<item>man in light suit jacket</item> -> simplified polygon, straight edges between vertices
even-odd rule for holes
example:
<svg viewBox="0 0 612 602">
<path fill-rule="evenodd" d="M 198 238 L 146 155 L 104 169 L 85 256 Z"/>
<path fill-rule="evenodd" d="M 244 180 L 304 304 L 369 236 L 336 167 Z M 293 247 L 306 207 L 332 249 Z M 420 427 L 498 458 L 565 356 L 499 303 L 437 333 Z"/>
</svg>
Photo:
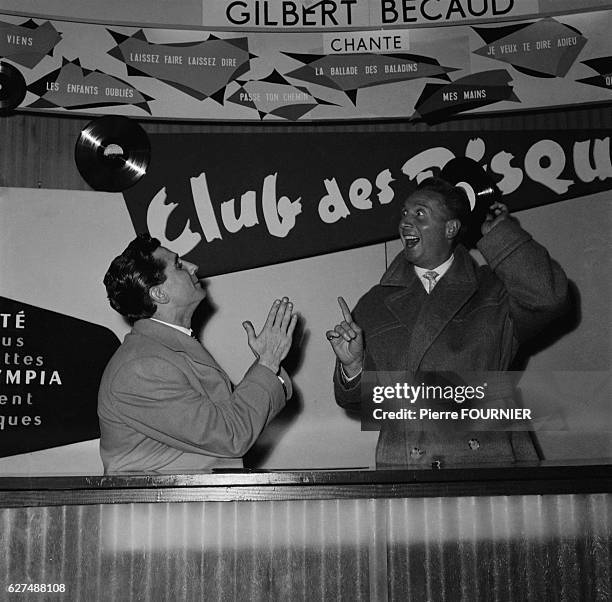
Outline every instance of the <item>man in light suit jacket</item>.
<svg viewBox="0 0 612 602">
<path fill-rule="evenodd" d="M 175 472 L 209 469 L 213 467 L 242 467 L 242 457 L 253 444 L 263 429 L 284 406 L 292 391 L 291 381 L 280 365 L 289 350 L 297 317 L 288 298 L 274 301 L 262 331 L 257 336 L 251 322 L 244 323 L 249 345 L 257 359 L 235 388 L 227 375 L 203 346 L 191 336 L 190 324 L 193 313 L 205 296 L 205 291 L 197 277 L 197 266 L 182 259 L 148 235 L 139 235 L 111 264 L 104 280 L 111 306 L 129 320 L 133 328 L 107 365 L 101 381 L 98 399 L 98 412 L 101 433 L 100 452 L 106 473 L 154 471 Z"/>
<path fill-rule="evenodd" d="M 337 357 L 334 381 L 336 402 L 344 408 L 359 408 L 368 386 L 361 387 L 362 376 L 382 378 L 399 372 L 413 385 L 441 373 L 461 375 L 475 371 L 499 380 L 499 402 L 506 397 L 503 372 L 509 369 L 520 344 L 534 336 L 567 309 L 568 283 L 563 270 L 548 254 L 509 214 L 506 205 L 495 201 L 481 228 L 482 237 L 477 246 L 489 265 L 479 266 L 457 239 L 469 213 L 469 203 L 463 191 L 438 178 L 431 178 L 423 181 L 404 202 L 398 232 L 405 248 L 394 260 L 378 284 L 362 297 L 352 313 L 344 300 L 339 298 L 343 320 L 326 334 Z M 421 422 L 417 420 L 389 420 L 382 423 L 376 453 L 377 466 L 401 466 L 421 468 L 539 460 L 530 432 L 474 431 L 466 424 L 451 428 L 432 422 Z"/>
</svg>

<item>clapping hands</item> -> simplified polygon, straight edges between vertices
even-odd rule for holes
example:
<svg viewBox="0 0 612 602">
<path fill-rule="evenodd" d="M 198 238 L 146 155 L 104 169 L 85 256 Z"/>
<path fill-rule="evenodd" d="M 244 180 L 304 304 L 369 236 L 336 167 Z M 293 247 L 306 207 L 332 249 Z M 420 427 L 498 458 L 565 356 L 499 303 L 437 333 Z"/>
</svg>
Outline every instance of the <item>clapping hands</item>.
<svg viewBox="0 0 612 602">
<path fill-rule="evenodd" d="M 260 333 L 256 334 L 253 326 L 250 321 L 243 322 L 243 326 L 247 334 L 249 345 L 259 363 L 272 370 L 275 374 L 279 371 L 281 362 L 287 355 L 291 346 L 293 333 L 297 322 L 297 314 L 293 312 L 293 305 L 286 296 L 281 300 L 275 300 L 270 310 L 265 323 Z"/>
</svg>

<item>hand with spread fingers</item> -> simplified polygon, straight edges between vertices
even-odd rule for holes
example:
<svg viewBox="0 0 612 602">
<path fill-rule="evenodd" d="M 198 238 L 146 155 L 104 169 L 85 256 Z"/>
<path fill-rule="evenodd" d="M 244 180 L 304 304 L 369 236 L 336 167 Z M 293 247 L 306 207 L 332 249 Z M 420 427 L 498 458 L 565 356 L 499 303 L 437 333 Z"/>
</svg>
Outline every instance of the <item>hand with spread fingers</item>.
<svg viewBox="0 0 612 602">
<path fill-rule="evenodd" d="M 484 221 L 481 226 L 481 232 L 483 236 L 487 234 L 502 221 L 509 217 L 509 212 L 508 208 L 505 204 L 496 201 L 489 207 L 489 211 Z"/>
<path fill-rule="evenodd" d="M 359 326 L 353 319 L 346 301 L 342 297 L 338 297 L 338 301 L 342 313 L 343 321 L 335 326 L 333 330 L 328 330 L 325 337 L 329 340 L 333 350 L 341 364 L 346 375 L 350 378 L 356 375 L 362 370 L 363 364 L 364 347 L 362 330 Z"/>
<path fill-rule="evenodd" d="M 279 371 L 281 362 L 285 359 L 291 346 L 293 333 L 297 322 L 297 314 L 293 312 L 293 305 L 286 296 L 281 300 L 275 300 L 270 310 L 265 323 L 260 333 L 256 334 L 252 323 L 247 321 L 242 324 L 247 333 L 249 346 L 258 359 L 258 363 L 272 370 L 275 374 Z"/>
</svg>

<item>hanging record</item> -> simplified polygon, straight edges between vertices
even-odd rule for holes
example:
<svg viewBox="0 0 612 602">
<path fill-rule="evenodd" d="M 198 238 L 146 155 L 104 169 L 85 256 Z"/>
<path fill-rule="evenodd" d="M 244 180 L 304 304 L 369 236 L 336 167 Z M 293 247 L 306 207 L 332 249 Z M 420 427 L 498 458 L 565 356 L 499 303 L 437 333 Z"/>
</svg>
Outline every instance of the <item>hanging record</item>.
<svg viewBox="0 0 612 602">
<path fill-rule="evenodd" d="M 75 159 L 78 170 L 86 182 L 95 190 L 111 192 L 121 192 L 132 186 L 146 174 L 150 159 L 150 144 L 147 134 L 137 123 L 126 117 L 120 116 L 104 116 L 91 121 L 80 133 L 75 146 Z"/>
<path fill-rule="evenodd" d="M 25 97 L 27 89 L 25 79 L 19 70 L 6 62 L 0 62 L 0 114 L 7 114 L 19 106 Z"/>
<path fill-rule="evenodd" d="M 470 203 L 471 211 L 468 224 L 464 224 L 463 237 L 463 242 L 474 246 L 481 236 L 480 228 L 486 217 L 490 206 L 501 198 L 501 194 L 493 180 L 477 162 L 465 157 L 458 157 L 449 161 L 441 171 L 439 176 L 451 184 L 464 190 Z"/>
</svg>

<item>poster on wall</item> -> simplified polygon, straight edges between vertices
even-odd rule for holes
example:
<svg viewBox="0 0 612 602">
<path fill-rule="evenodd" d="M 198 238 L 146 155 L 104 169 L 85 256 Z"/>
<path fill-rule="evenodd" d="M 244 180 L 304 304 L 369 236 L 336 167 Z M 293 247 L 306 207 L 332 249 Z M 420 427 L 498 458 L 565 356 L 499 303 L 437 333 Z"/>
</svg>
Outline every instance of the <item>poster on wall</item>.
<svg viewBox="0 0 612 602">
<path fill-rule="evenodd" d="M 584 12 L 566 14 L 567 7 L 555 8 L 555 4 L 528 2 L 529 11 L 503 10 L 500 3 L 484 3 L 491 11 L 461 18 L 461 11 L 449 9 L 445 15 L 417 18 L 401 12 L 400 3 L 384 2 L 380 18 L 352 19 L 345 30 L 336 30 L 340 21 L 330 15 L 313 23 L 313 30 L 286 31 L 283 19 L 273 20 L 269 13 L 273 3 L 260 3 L 266 13 L 252 23 L 255 14 L 245 12 L 247 3 L 218 4 L 218 10 L 224 10 L 225 22 L 214 11 L 207 17 L 210 23 L 224 22 L 232 26 L 226 30 L 164 29 L 125 27 L 0 15 L 0 58 L 20 69 L 27 83 L 27 95 L 19 109 L 76 114 L 117 114 L 145 118 L 259 121 L 301 121 L 404 118 L 433 124 L 459 116 L 611 101 L 612 49 L 609 33 L 612 23 L 612 6 L 601 3 L 584 7 Z M 337 5 L 346 11 L 353 5 L 346 1 Z M 257 30 L 268 19 L 266 31 Z"/>
<path fill-rule="evenodd" d="M 200 276 L 222 274 L 361 246 L 396 238 L 401 203 L 420 178 L 439 172 L 452 158 L 466 156 L 478 162 L 495 180 L 510 211 L 518 211 L 612 189 L 612 169 L 609 132 L 566 131 L 485 132 L 474 138 L 463 132 L 445 132 L 443 144 L 438 134 L 375 133 L 263 134 L 151 134 L 152 161 L 145 177 L 123 193 L 135 232 L 149 232 L 167 246 L 200 266 Z"/>
<path fill-rule="evenodd" d="M 109 330 L 98 325 L 30 305 L 17 300 L 0 296 L 0 333 L 2 341 L 0 367 L 0 458 L 98 438 L 99 432 L 97 413 L 97 391 L 102 371 L 119 344 L 118 338 Z"/>
</svg>

